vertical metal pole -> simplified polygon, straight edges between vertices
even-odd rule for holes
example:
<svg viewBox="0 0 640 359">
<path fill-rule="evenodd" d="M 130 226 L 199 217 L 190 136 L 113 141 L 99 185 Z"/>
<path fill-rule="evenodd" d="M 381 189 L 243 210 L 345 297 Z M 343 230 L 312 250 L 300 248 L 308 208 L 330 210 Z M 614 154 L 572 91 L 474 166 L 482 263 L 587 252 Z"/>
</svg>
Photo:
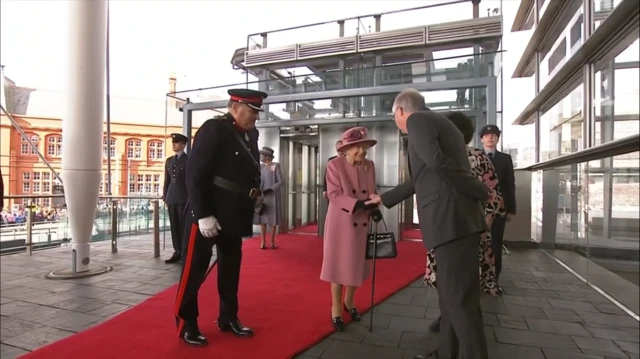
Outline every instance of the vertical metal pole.
<svg viewBox="0 0 640 359">
<path fill-rule="evenodd" d="M 118 224 L 118 201 L 116 200 L 112 200 L 111 203 L 112 209 L 111 207 L 112 212 L 111 219 L 112 220 L 111 225 L 111 252 L 113 253 L 117 253 L 117 246 Z"/>
<path fill-rule="evenodd" d="M 112 196 L 111 164 L 111 157 L 110 153 L 111 145 L 111 134 L 110 111 L 110 40 L 110 30 L 109 6 L 110 2 L 107 0 L 107 15 L 106 50 L 106 133 L 107 131 L 106 138 L 107 166 L 107 194 Z"/>
<path fill-rule="evenodd" d="M 154 258 L 158 258 L 160 255 L 160 245 L 159 238 L 160 240 L 159 227 L 159 210 L 160 212 L 159 200 L 153 200 L 153 228 L 154 226 L 153 235 L 153 242 L 154 254 Z"/>
<path fill-rule="evenodd" d="M 372 272 L 371 295 L 371 303 L 370 314 L 369 331 L 372 332 L 373 328 L 373 320 L 375 299 L 374 298 L 375 293 L 376 271 L 377 242 L 378 224 L 377 222 L 369 221 L 374 225 L 373 240 L 372 266 Z"/>
<path fill-rule="evenodd" d="M 192 110 L 183 107 L 183 135 L 187 137 L 187 142 L 186 146 L 184 150 L 186 153 L 190 153 L 191 146 L 192 140 Z M 191 103 L 190 98 L 186 98 L 186 104 Z"/>
<path fill-rule="evenodd" d="M 32 254 L 32 237 L 33 215 L 33 201 L 30 201 L 29 205 L 27 207 L 26 230 L 26 235 L 25 244 L 27 255 L 31 256 Z"/>
</svg>

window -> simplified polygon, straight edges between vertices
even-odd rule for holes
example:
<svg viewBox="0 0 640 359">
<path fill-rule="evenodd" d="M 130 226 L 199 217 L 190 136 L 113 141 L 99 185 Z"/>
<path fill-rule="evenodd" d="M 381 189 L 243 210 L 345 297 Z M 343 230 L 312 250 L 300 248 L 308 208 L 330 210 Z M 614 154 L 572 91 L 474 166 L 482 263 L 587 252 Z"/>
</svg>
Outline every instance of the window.
<svg viewBox="0 0 640 359">
<path fill-rule="evenodd" d="M 130 174 L 128 187 L 129 189 L 129 193 L 132 193 L 148 195 L 153 194 L 158 196 L 161 192 L 161 175 L 157 174 Z"/>
<path fill-rule="evenodd" d="M 43 172 L 45 173 L 42 173 L 42 177 L 43 181 L 50 181 L 51 179 L 51 173 L 47 172 Z"/>
<path fill-rule="evenodd" d="M 51 191 L 51 186 L 50 182 L 43 182 L 42 185 L 43 185 L 42 192 L 45 193 L 50 193 Z"/>
<path fill-rule="evenodd" d="M 583 130 L 584 120 L 582 114 L 583 84 L 581 83 L 575 87 L 571 93 L 540 115 L 539 135 L 540 143 L 539 148 L 541 161 L 548 160 L 566 154 L 576 152 L 584 148 L 583 137 Z"/>
<path fill-rule="evenodd" d="M 60 135 L 51 135 L 47 137 L 47 156 L 58 157 L 62 156 L 62 136 Z"/>
<path fill-rule="evenodd" d="M 103 176 L 100 186 L 100 194 L 108 194 L 109 190 L 109 178 L 108 174 L 104 173 Z M 111 179 L 111 184 L 113 190 L 113 176 Z"/>
<path fill-rule="evenodd" d="M 23 181 L 30 181 L 31 177 L 31 173 L 27 172 L 23 172 Z"/>
<path fill-rule="evenodd" d="M 33 185 L 33 189 L 32 192 L 35 193 L 40 193 L 40 182 L 33 182 L 32 185 Z"/>
<path fill-rule="evenodd" d="M 111 143 L 108 146 L 107 142 L 107 138 L 103 136 L 103 157 L 105 158 L 109 157 L 110 158 L 115 158 L 116 156 L 116 140 L 115 138 L 111 138 L 109 142 Z M 109 152 L 107 152 L 107 148 L 109 148 Z"/>
<path fill-rule="evenodd" d="M 32 176 L 32 180 L 35 181 L 40 181 L 41 179 L 41 174 L 38 172 L 33 172 Z"/>
<path fill-rule="evenodd" d="M 142 158 L 141 153 L 142 155 L 142 141 L 140 140 L 134 139 L 130 139 L 126 141 L 127 154 L 127 158 L 130 159 L 140 159 Z"/>
<path fill-rule="evenodd" d="M 30 191 L 30 182 L 23 182 L 23 186 L 22 191 L 24 193 L 29 193 Z"/>
<path fill-rule="evenodd" d="M 37 155 L 37 151 L 33 148 L 29 142 L 31 142 L 36 148 L 39 146 L 39 142 L 40 140 L 38 135 L 32 134 L 28 134 L 28 140 L 27 137 L 22 137 L 21 146 L 21 155 Z"/>
<path fill-rule="evenodd" d="M 164 156 L 164 146 L 163 142 L 159 141 L 150 141 L 149 144 L 149 160 L 153 161 L 162 160 L 163 160 Z"/>
</svg>

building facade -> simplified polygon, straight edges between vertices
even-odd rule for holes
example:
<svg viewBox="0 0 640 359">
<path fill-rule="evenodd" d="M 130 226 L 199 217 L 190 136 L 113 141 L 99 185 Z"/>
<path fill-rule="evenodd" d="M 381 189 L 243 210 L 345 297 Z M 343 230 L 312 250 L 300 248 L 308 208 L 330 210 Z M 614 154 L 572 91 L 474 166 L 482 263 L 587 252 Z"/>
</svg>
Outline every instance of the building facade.
<svg viewBox="0 0 640 359">
<path fill-rule="evenodd" d="M 531 38 L 513 74 L 513 78 L 534 77 L 535 97 L 512 124 L 527 127 L 535 142 L 534 162 L 531 183 L 532 239 L 545 246 L 555 248 L 568 247 L 591 261 L 582 263 L 576 271 L 589 279 L 592 273 L 588 263 L 595 262 L 634 282 L 638 283 L 640 218 L 640 157 L 637 146 L 640 129 L 638 1 L 630 0 L 522 0 L 511 31 L 531 31 Z"/>
<path fill-rule="evenodd" d="M 15 123 L 2 112 L 0 119 L 0 168 L 5 186 L 5 195 L 31 195 L 39 197 L 33 200 L 38 204 L 45 207 L 52 205 L 52 199 L 45 196 L 54 192 L 54 186 L 57 182 L 55 174 L 61 171 L 62 146 L 74 146 L 63 142 L 62 119 L 64 115 L 63 94 L 18 86 L 3 75 L 3 105 L 10 114 Z M 167 139 L 172 132 L 182 133 L 182 115 L 179 109 L 181 101 L 174 99 L 163 101 L 112 97 L 110 139 L 106 135 L 106 126 L 102 142 L 103 156 L 103 178 L 99 194 L 116 196 L 143 195 L 160 195 L 162 191 L 165 159 L 173 154 L 171 144 Z M 176 92 L 176 77 L 172 74 L 169 78 L 169 92 Z M 22 205 L 22 199 L 4 201 L 6 208 Z M 110 190 L 108 177 L 109 169 L 111 173 Z M 55 173 L 46 164 L 52 167 Z"/>
<path fill-rule="evenodd" d="M 151 125 L 111 123 L 111 138 L 103 137 L 103 181 L 100 188 L 100 194 L 108 195 L 107 162 L 110 156 L 111 168 L 111 194 L 116 196 L 139 195 L 161 195 L 164 176 L 164 160 L 172 154 L 170 141 L 166 137 L 173 132 L 181 132 L 181 128 L 161 125 Z M 62 120 L 53 118 L 15 117 L 26 136 L 25 138 L 4 116 L 0 128 L 0 164 L 5 185 L 5 195 L 29 195 L 40 196 L 50 194 L 57 181 L 54 175 L 41 159 L 38 152 L 43 156 L 56 172 L 60 174 L 62 146 L 71 145 L 63 142 L 62 129 Z M 41 206 L 50 206 L 50 198 L 35 199 Z M 22 204 L 20 200 L 8 202 L 4 205 Z"/>
</svg>

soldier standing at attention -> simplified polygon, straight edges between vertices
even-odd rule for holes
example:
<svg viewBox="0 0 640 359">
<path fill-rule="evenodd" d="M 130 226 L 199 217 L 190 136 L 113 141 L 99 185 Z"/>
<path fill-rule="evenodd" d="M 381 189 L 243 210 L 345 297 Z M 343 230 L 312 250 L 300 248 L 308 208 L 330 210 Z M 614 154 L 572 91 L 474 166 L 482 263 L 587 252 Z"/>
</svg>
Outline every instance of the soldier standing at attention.
<svg viewBox="0 0 640 359">
<path fill-rule="evenodd" d="M 187 212 L 188 239 L 186 255 L 175 304 L 175 314 L 180 338 L 191 346 L 205 346 L 208 342 L 198 328 L 198 292 L 207 272 L 212 254 L 212 246 L 216 245 L 218 269 L 217 282 L 220 306 L 217 324 L 220 331 L 232 333 L 240 337 L 250 337 L 254 332 L 241 324 L 238 318 L 238 300 L 237 296 L 242 254 L 242 238 L 253 235 L 253 218 L 257 199 L 260 195 L 260 172 L 258 142 L 258 131 L 254 128 L 267 93 L 245 89 L 228 90 L 230 97 L 226 114 L 206 121 L 196 133 L 190 155 L 186 176 L 188 197 Z"/>
<path fill-rule="evenodd" d="M 171 134 L 172 142 L 172 148 L 175 154 L 174 156 L 167 158 L 165 165 L 165 173 L 163 193 L 163 200 L 167 206 L 171 230 L 172 242 L 174 250 L 173 256 L 166 260 L 165 263 L 169 264 L 183 261 L 185 244 L 183 246 L 185 221 L 184 216 L 185 205 L 187 201 L 187 191 L 185 179 L 188 155 L 183 151 L 189 139 L 182 134 L 174 133 Z"/>
</svg>

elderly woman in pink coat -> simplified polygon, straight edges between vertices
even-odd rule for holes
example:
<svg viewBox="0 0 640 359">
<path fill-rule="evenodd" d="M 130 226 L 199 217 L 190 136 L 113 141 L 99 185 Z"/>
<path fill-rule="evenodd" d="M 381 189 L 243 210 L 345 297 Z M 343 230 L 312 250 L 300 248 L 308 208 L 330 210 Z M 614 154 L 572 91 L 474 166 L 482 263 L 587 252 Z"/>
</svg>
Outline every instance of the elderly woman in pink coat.
<svg viewBox="0 0 640 359">
<path fill-rule="evenodd" d="M 360 316 L 354 304 L 354 295 L 356 290 L 369 275 L 369 264 L 365 257 L 367 235 L 369 231 L 370 214 L 378 209 L 376 205 L 365 205 L 369 195 L 376 192 L 375 170 L 374 163 L 366 158 L 367 150 L 376 144 L 376 140 L 368 138 L 366 128 L 356 127 L 348 130 L 341 136 L 342 144 L 337 150 L 345 155 L 329 161 L 326 176 L 329 205 L 324 227 L 324 252 L 320 279 L 331 283 L 332 306 L 331 311 L 332 325 L 339 331 L 345 330 L 342 316 L 343 310 L 347 311 L 354 321 L 360 321 Z M 346 288 L 343 302 L 342 297 L 343 287 Z"/>
</svg>

